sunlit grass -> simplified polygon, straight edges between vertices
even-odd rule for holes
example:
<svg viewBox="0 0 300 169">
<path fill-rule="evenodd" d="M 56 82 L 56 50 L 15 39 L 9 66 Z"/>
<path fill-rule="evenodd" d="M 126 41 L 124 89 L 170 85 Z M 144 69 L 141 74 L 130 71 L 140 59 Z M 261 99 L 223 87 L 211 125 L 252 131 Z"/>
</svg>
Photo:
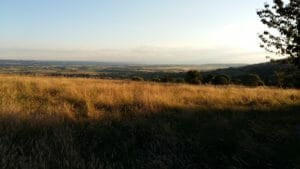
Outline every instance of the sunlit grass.
<svg viewBox="0 0 300 169">
<path fill-rule="evenodd" d="M 300 146 L 299 136 L 300 116 L 299 112 L 300 98 L 299 90 L 293 89 L 284 89 L 264 87 L 252 88 L 237 86 L 202 86 L 179 84 L 172 84 L 110 80 L 70 78 L 31 77 L 8 75 L 0 75 L 0 168 L 11 169 L 19 168 L 26 169 L 108 169 L 131 168 L 157 169 L 176 168 L 180 169 L 191 168 L 205 168 L 209 169 L 220 168 L 250 169 L 257 168 L 278 168 L 282 169 L 299 168 L 300 164 L 299 150 Z"/>
<path fill-rule="evenodd" d="M 21 115 L 32 114 L 58 114 L 71 117 L 80 117 L 97 118 L 107 114 L 127 112 L 141 114 L 146 113 L 156 113 L 176 109 L 182 110 L 205 109 L 230 109 L 234 110 L 263 109 L 270 109 L 285 106 L 295 105 L 300 103 L 300 91 L 291 89 L 287 90 L 281 89 L 274 89 L 266 87 L 254 88 L 249 88 L 237 86 L 198 86 L 179 84 L 167 84 L 111 80 L 83 79 L 60 78 L 38 77 L 8 76 L 2 75 L 0 78 L 0 113 L 16 113 Z"/>
</svg>

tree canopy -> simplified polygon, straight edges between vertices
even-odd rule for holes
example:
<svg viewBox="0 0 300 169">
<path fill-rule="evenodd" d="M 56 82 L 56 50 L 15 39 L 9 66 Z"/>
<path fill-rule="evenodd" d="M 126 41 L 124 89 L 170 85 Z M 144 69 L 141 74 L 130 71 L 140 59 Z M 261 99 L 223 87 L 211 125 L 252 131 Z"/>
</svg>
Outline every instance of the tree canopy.
<svg viewBox="0 0 300 169">
<path fill-rule="evenodd" d="M 185 77 L 186 82 L 193 84 L 200 84 L 202 79 L 200 72 L 196 70 L 191 70 L 187 72 L 186 75 L 186 79 Z"/>
<path fill-rule="evenodd" d="M 273 4 L 266 3 L 263 9 L 257 11 L 258 16 L 260 17 L 261 21 L 264 25 L 267 25 L 269 29 L 260 34 L 259 36 L 261 40 L 261 47 L 265 48 L 266 51 L 274 53 L 278 55 L 289 56 L 295 65 L 299 66 L 300 64 L 300 5 L 300 0 L 289 0 L 286 2 L 283 0 L 273 0 Z"/>
<path fill-rule="evenodd" d="M 219 85 L 226 85 L 230 84 L 230 77 L 226 75 L 216 75 L 212 80 L 212 84 Z"/>
</svg>

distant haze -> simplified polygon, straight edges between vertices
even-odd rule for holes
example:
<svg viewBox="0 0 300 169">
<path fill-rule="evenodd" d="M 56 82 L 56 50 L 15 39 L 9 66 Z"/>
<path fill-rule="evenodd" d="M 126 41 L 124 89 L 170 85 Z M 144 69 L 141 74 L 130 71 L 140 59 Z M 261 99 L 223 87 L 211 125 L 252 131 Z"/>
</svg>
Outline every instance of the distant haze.
<svg viewBox="0 0 300 169">
<path fill-rule="evenodd" d="M 259 46 L 257 35 L 263 28 L 256 14 L 256 10 L 264 6 L 264 1 L 260 0 L 243 1 L 239 0 L 213 0 L 209 1 L 191 0 L 118 0 L 110 1 L 96 0 L 0 0 L 0 18 L 1 22 L 0 35 L 0 59 L 39 60 L 67 60 L 117 62 L 128 62 L 152 64 L 195 64 L 218 63 L 253 63 L 264 62 L 266 53 Z"/>
</svg>

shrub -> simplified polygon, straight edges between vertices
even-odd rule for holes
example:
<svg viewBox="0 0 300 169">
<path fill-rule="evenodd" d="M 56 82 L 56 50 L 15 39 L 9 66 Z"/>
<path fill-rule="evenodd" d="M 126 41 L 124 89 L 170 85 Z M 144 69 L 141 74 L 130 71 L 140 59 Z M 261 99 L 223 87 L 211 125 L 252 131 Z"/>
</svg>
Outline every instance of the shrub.
<svg viewBox="0 0 300 169">
<path fill-rule="evenodd" d="M 264 84 L 263 80 L 258 76 L 260 75 L 254 74 L 246 74 L 248 75 L 244 75 L 239 77 L 240 83 L 240 84 L 248 86 L 260 86 L 264 85 Z"/>
<path fill-rule="evenodd" d="M 144 81 L 144 79 L 143 78 L 138 76 L 134 76 L 133 78 L 132 76 L 132 80 L 137 81 Z"/>
<path fill-rule="evenodd" d="M 188 71 L 186 74 L 186 79 L 185 77 L 186 82 L 190 83 L 191 84 L 201 84 L 202 77 L 201 76 L 200 72 L 195 70 L 190 70 L 192 71 Z"/>
<path fill-rule="evenodd" d="M 214 77 L 213 75 L 209 74 L 205 76 L 204 75 L 203 82 L 204 83 L 211 83 L 211 82 Z"/>
<path fill-rule="evenodd" d="M 159 78 L 153 78 L 152 81 L 157 82 L 161 82 L 161 79 Z"/>
<path fill-rule="evenodd" d="M 226 85 L 230 84 L 230 78 L 226 75 L 216 75 L 212 80 L 212 84 L 219 85 Z"/>
<path fill-rule="evenodd" d="M 287 67 L 283 68 L 279 70 L 275 71 L 273 76 L 271 76 L 271 79 L 272 85 L 275 85 L 286 88 L 299 88 L 300 86 L 300 69 L 296 66 L 292 64 L 288 64 Z"/>
<path fill-rule="evenodd" d="M 281 86 L 279 87 L 292 88 L 299 88 L 300 86 L 300 71 L 295 71 L 291 72 L 287 72 L 277 73 L 275 77 L 276 79 L 276 83 L 277 81 L 276 85 Z M 277 76 L 280 75 L 282 76 Z"/>
<path fill-rule="evenodd" d="M 166 76 L 162 78 L 161 81 L 162 82 L 175 82 L 175 79 L 172 77 Z"/>
<path fill-rule="evenodd" d="M 182 78 L 177 78 L 176 81 L 176 83 L 185 83 L 185 80 Z"/>
</svg>

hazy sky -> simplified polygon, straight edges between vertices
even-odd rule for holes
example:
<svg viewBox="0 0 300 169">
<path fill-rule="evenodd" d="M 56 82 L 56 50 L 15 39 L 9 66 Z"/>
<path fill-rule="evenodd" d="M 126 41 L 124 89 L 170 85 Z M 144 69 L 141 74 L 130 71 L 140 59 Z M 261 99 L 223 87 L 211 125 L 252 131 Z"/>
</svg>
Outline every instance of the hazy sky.
<svg viewBox="0 0 300 169">
<path fill-rule="evenodd" d="M 0 59 L 27 59 L 50 60 L 82 60 L 115 61 L 124 62 L 190 64 L 221 63 L 253 63 L 265 61 L 265 51 L 259 48 L 259 41 L 256 34 L 263 28 L 256 14 L 256 10 L 264 6 L 265 0 L 164 0 L 0 0 Z"/>
</svg>

